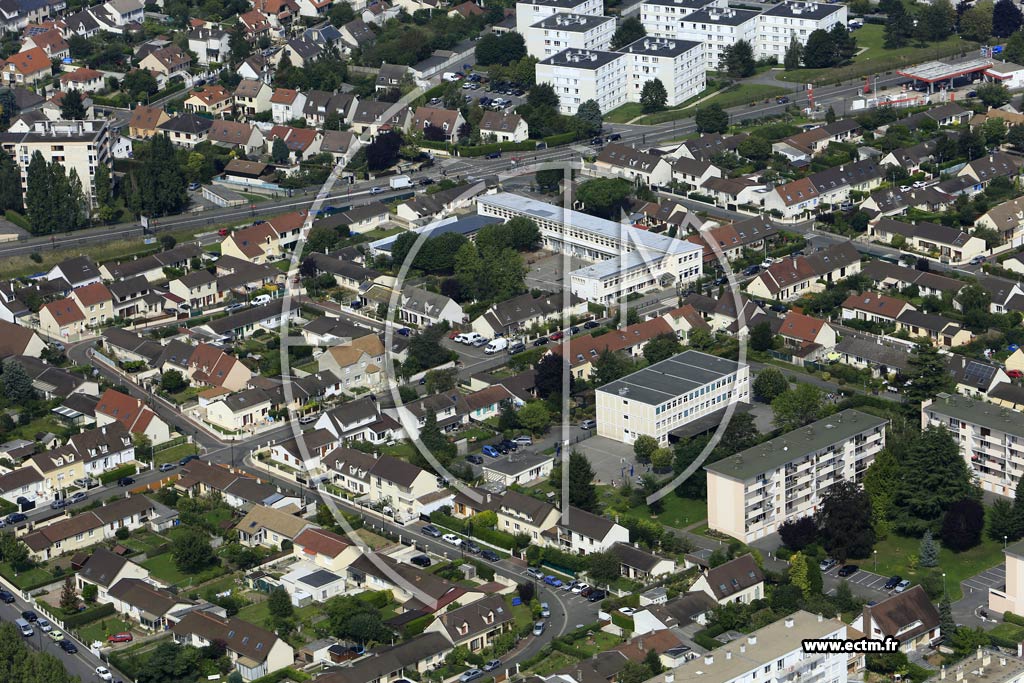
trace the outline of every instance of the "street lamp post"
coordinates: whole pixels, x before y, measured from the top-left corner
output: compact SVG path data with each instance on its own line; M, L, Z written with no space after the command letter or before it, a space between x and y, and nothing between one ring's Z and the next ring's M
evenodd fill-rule
M877 556L878 552L876 548L873 552L874 562L874 570L877 574Z
M1004 550L1006 549L1007 545L1007 535L1004 535Z
M942 573L943 585L944 597L948 597L946 587L946 573L944 572Z

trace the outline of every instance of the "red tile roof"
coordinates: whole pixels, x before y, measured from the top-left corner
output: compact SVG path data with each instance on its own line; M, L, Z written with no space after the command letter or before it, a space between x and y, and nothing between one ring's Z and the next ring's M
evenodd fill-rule
M335 558L351 545L347 540L337 534L326 530L314 528L307 528L294 539L294 545L302 548L305 553L311 555L323 555Z

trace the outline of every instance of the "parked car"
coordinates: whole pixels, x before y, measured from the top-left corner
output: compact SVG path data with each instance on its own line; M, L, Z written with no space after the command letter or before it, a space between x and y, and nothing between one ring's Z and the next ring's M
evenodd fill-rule
M588 320L583 324L584 329L593 329L599 327L600 323L595 320Z
M846 577L850 576L859 571L859 566L851 564L847 564L840 568L836 575L842 577Z
M14 603L16 599L14 595L10 592L6 590L0 590L0 600L4 603L9 604Z
M515 440L505 439L498 444L499 448L504 450L501 452L514 451L518 450L518 445Z
M56 510L63 509L67 504L65 500L60 499L51 501L50 508Z
M909 580L904 579L898 584L896 586L893 590L897 593L903 593L906 589L910 587L911 583Z
M491 340L484 337L480 337L471 343L472 346L478 348L487 345Z
M501 157L501 153L500 151L496 151L486 155L487 160L488 159L497 159Z
M58 630L50 630L47 634L53 641L58 643L64 639L64 633Z
M76 654L78 650L77 646L73 642L69 640L62 640L59 644L59 646L65 653L70 654Z
M558 341L562 339L564 335L561 331L557 331L548 336L550 341Z
M745 276L751 276L757 274L760 270L762 266L755 264L745 268L741 273Z
M982 264L986 262L986 257L982 255L977 255L971 259L970 264L973 265L978 265Z
M529 446L533 444L532 437L527 435L519 435L514 440L518 445L525 446Z
M407 336L405 337L411 336L412 332L410 328L403 327L396 330L396 333L402 336Z
M471 540L466 540L463 544L465 551L471 554L475 555L479 554L483 551L478 544Z
M579 594L581 596L586 598L587 597L595 590L593 587L587 586L588 587L582 589Z
M534 636L540 636L544 633L546 625L544 621L539 621L534 624L532 632Z
M19 523L24 521L28 519L27 515L19 512L15 512L8 515L5 519L6 524L10 525Z
M497 458L501 455L498 450L492 446L486 444L482 449L482 453L489 456L493 458Z
M574 588L580 583L577 579L572 581L563 583L562 590L569 592Z
M236 302L228 305L224 307L224 312L228 313L232 313L241 309L245 308L246 304L242 302Z
M552 575L546 575L543 580L545 584L549 585L556 588L562 586L562 581L556 577Z
M178 466L174 463L165 463L159 466L159 472L167 472L172 470Z
M533 342L533 346L536 347L546 345L549 341L547 337L541 337L539 338Z
M89 488L92 486L93 480L88 477L81 478L75 479L73 483L77 486L83 488Z
M1024 377L1024 371L1016 369L1006 371L1007 376L1013 379L1019 379Z
M587 419L580 422L579 427L585 430L592 430L596 428L596 420L592 419Z
M118 486L129 486L135 483L134 478L130 477L123 477L118 480Z
M179 461L179 466L183 466L194 460L198 460L200 456L194 454L183 457Z
M577 583L572 589L572 593L579 594L590 587L590 585L586 583Z
M483 671L492 671L498 669L501 665L500 660L494 659L485 663L482 668Z
M598 602L603 600L607 597L607 593L603 590L595 589L587 596L588 602Z
M454 546L458 547L462 545L463 541L462 539L454 534L449 533L442 536L442 540Z
M462 674L459 678L460 683L469 683L469 682L483 677L484 673L483 671L479 669L474 668L466 671Z
M68 500L68 505L76 504L83 501L87 499L88 496L87 493L79 491L72 495Z
M386 190L382 187L377 186L370 189L370 194L373 195L379 194L384 192Z
M545 618L550 618L551 614L550 608L548 602L542 602L540 605L541 609L540 615Z
M38 621L38 615L34 611L30 610L26 610L21 613L21 617L25 620L31 623L34 623Z
M482 465L484 461L481 455L475 454L471 454L466 457L467 461L473 464Z
M535 567L527 567L527 574L532 577L536 579L543 579L544 575L543 571L539 568Z
M410 561L413 564L420 567L427 567L431 566L432 562L430 558L426 555L418 555L411 558Z
M440 538L442 535L438 529L432 525L427 525L422 528L422 532L426 535L436 538Z
M496 562L500 561L500 557L497 553L493 551L488 549L484 549L481 553L481 557L486 560L492 562Z
M510 450L504 443L504 441L494 444L494 448L495 448L502 454L509 454Z
M898 575L889 578L883 587L883 590L891 590L895 589L898 584L902 582L902 577Z
M819 564L819 571L825 572L829 570L837 564L836 560L829 557L825 557Z
M37 627L41 629L44 633L48 633L52 631L53 627L51 623L46 619L44 618L39 618L36 623Z
M133 638L132 634L127 632L121 632L109 636L107 640L111 643L118 643L131 642Z

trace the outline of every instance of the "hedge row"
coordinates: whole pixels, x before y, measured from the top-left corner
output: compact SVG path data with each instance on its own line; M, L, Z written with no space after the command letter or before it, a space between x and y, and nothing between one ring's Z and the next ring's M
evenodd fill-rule
M393 600L391 592L387 590L381 591L365 591L357 594L357 598L364 602L379 609L386 607Z
M631 617L616 611L611 613L611 622L616 626L622 629L630 632L635 631L635 625L634 621Z
M113 603L104 603L94 607L74 614L63 619L66 628L75 628L92 622L102 618L114 615L116 611L114 607Z
M722 643L709 636L703 631L694 634L693 641L702 647L708 650L713 650L721 646Z
M279 683L285 680L295 681L300 683L308 680L312 677L305 672L289 667L287 667L266 675L251 682L252 683Z
M1009 611L1005 611L1003 617L1004 615L1004 621L1017 625L1024 626L1024 617L1019 616Z
M574 132L568 132L566 133L554 135L543 138L543 141L549 146L554 146L573 143L576 139L576 136Z
M101 474L99 478L102 484L107 484L115 482L124 477L133 475L137 473L137 467L133 464L127 464Z
M412 620L406 623L403 628L403 639L408 640L421 634L428 625L432 622L435 617L432 613Z

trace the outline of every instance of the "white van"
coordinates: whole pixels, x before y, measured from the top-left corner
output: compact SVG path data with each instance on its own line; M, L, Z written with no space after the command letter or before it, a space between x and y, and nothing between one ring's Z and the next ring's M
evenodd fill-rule
M19 630L24 637L29 637L34 635L34 631L30 623L24 619L18 618L15 622Z
M504 350L508 347L509 343L507 339L502 337L497 337L488 343L484 350L485 354L490 355Z
M469 345L471 345L478 340L483 339L483 337L480 333L476 332L470 332L463 335L462 343Z
M270 295L266 294L262 294L252 299L251 306L257 306L264 305L270 303L272 299Z

